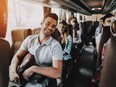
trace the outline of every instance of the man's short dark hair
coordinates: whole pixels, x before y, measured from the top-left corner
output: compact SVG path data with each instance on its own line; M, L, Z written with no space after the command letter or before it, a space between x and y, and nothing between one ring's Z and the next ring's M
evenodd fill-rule
M115 16L111 13L108 14L107 14L103 17L102 18L103 23L107 17L108 18Z
M45 13L44 19L42 20L44 20L48 17L50 17L56 20L57 22L58 20L58 16L54 13L47 13L46 15Z

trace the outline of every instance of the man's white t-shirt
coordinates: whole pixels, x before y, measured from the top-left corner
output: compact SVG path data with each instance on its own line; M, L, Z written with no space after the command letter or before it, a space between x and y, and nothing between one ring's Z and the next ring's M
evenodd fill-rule
M63 60L63 57L62 50L61 46L58 41L57 41L51 37L44 43L42 44L39 43L38 39L39 35L30 35L32 36L28 36L23 42L20 48L20 49L25 50L29 52L34 55L36 62L36 64L40 65L38 66L43 66L48 67L52 66L52 61L55 60Z

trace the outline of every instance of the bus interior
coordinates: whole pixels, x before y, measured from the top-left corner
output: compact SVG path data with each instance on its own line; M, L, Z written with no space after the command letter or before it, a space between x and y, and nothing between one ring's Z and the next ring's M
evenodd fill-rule
M39 34L41 27L41 22L45 14L50 12L55 13L58 15L58 23L62 21L62 20L67 22L69 30L69 34L73 37L73 28L71 24L71 20L75 17L76 18L82 33L81 34L81 43L77 44L72 44L71 51L71 60L68 67L67 66L68 71L65 77L66 77L65 82L64 80L62 84L62 78L56 79L56 86L52 86L55 87L116 87L116 71L115 69L116 65L115 61L116 61L116 52L115 48L116 40L115 34L116 32L113 32L114 38L110 37L107 40L108 45L106 45L106 54L104 54L106 59L106 61L104 61L103 72L101 70L101 66L98 66L98 57L103 54L103 50L101 51L99 50L101 45L100 44L97 50L97 45L95 40L95 33L102 17L107 14L111 13L113 14L114 22L112 22L116 25L116 0L0 0L0 65L0 87L19 87L17 86L8 86L9 84L9 67L12 59L14 55L20 47L22 43L27 36L32 35ZM106 32L106 34L101 41L100 39L102 46L105 42L104 38L108 36ZM58 34L56 31L52 37L57 38ZM109 56L110 58L111 56L111 60L107 60ZM112 26L111 26L109 30L111 30ZM107 74L103 73L107 71ZM112 32L110 32L111 37ZM116 30L116 26L114 27ZM106 76L105 75L108 75L108 77Z

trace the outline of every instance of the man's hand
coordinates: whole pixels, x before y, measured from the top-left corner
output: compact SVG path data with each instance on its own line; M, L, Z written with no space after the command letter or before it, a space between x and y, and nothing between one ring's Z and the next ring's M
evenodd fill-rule
M10 78L10 82L11 81L15 83L20 83L19 76L16 72L14 72L10 71L10 76L9 74Z
M33 74L33 71L32 71L34 67L35 66L31 66L31 67L25 70L23 74L23 77L28 81L30 76Z

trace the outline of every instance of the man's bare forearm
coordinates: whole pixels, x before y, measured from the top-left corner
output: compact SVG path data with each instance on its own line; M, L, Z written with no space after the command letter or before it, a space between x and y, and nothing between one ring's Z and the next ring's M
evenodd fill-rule
M61 77L62 70L58 70L57 68L51 67L42 67L34 66L32 70L35 74L36 73L52 78L57 78Z
M16 72L16 69L19 63L19 61L18 57L14 56L11 63L10 70L12 72Z

